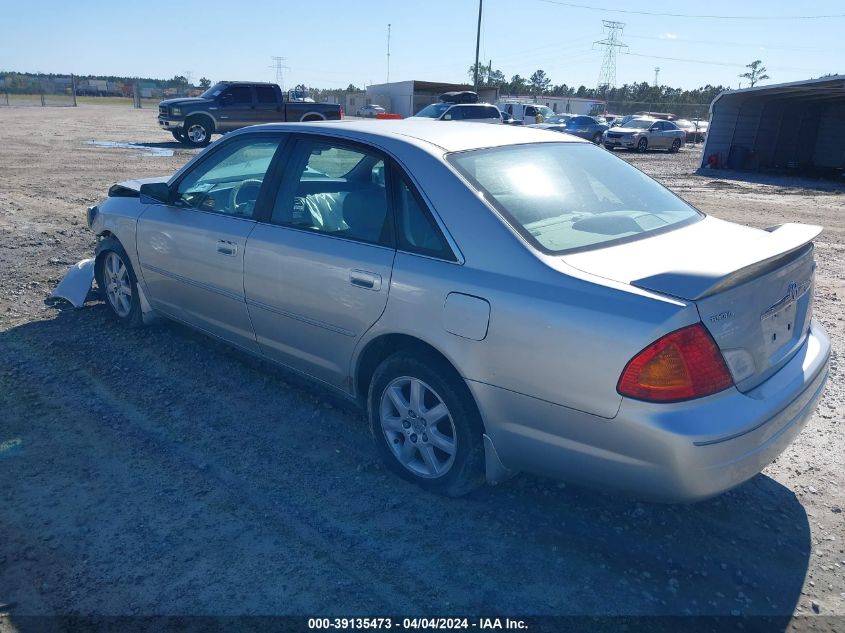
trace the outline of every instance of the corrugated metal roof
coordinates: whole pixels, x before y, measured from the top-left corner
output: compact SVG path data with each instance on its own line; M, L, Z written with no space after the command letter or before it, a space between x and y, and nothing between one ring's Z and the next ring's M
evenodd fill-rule
M813 94L817 94L821 90L829 89L839 94L845 91L845 75L835 75L827 77L780 84L757 86L741 89L725 91L718 95L711 104L711 110L721 99L738 97L736 98L754 97L766 92L768 96L778 94L787 95L802 92L809 89Z

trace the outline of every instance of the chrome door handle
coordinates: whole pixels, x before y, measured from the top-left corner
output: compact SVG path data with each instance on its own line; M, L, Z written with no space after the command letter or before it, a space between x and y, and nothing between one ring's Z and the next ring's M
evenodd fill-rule
M349 281L351 285L362 288L375 291L379 291L382 283L382 279L380 275L368 271L358 270L351 270L350 273Z
M223 240L217 240L217 252L220 254L233 257L237 255L237 246L234 242Z

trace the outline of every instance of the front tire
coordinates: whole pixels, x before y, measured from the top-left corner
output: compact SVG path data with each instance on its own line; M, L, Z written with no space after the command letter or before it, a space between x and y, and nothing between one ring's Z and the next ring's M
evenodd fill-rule
M646 153L648 148L648 140L645 138L643 138L639 140L637 147L637 151L640 153Z
M678 153L680 149L681 145L681 143L680 139L675 138L677 139L674 139L672 145L669 150L669 153Z
M132 327L140 327L143 323L137 280L129 258L119 241L113 237L107 237L99 243L96 250L95 271L95 276L98 286L102 290L111 313L116 319Z
M187 139L183 130L178 128L178 130L174 129L175 130L171 130L172 135L176 141L181 142L179 143L187 144Z
M210 142L213 128L209 120L205 118L196 118L188 120L185 124L184 132L187 144L193 147L206 147Z
M398 352L384 360L374 373L368 394L367 407L371 433L380 457L393 472L429 491L450 496L461 496L482 485L484 481L483 425L479 414L466 385L454 369L443 361L425 353Z

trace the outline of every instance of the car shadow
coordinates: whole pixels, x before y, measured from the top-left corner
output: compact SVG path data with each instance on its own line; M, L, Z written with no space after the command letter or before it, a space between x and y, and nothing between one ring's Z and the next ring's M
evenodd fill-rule
M811 552L810 526L804 508L791 490L764 474L721 496L695 505L659 505L525 475L458 499L435 497L387 472L376 459L362 414L351 402L292 374L169 321L132 331L113 321L100 301L77 311L55 301L46 318L0 331L0 355L10 361L0 376L0 403L7 423L0 425L0 525L5 526L0 551L0 603L9 603L9 621L18 632L38 631L44 616L306 614L329 615L505 615L540 618L533 630L635 630L645 622L650 630L695 630L698 623L727 631L730 619L785 631L800 599Z
M824 176L820 174L816 177L804 176L798 174L781 172L758 172L739 170L699 168L695 173L700 176L710 178L716 183L745 182L743 183L769 185L784 188L792 188L829 193L836 193L845 191L845 175L841 172Z

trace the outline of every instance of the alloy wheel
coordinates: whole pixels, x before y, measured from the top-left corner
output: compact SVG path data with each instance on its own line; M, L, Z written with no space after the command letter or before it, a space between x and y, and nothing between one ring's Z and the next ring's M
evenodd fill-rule
M390 382L382 393L379 410L379 421L390 450L402 466L415 475L424 478L439 478L448 473L454 463L457 451L457 432L449 410L441 397L428 385L419 379L402 375Z
M207 132L203 125L198 124L194 124L189 127L187 131L187 135L190 140L195 143L201 143L205 141L207 137Z
M118 254L110 251L106 256L104 263L104 278L106 295L110 305L116 314L122 318L129 315L132 304L132 288L128 269Z

